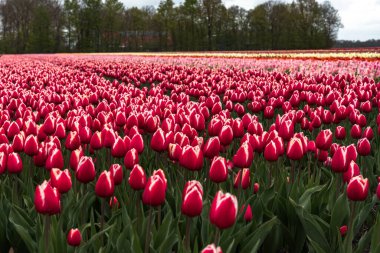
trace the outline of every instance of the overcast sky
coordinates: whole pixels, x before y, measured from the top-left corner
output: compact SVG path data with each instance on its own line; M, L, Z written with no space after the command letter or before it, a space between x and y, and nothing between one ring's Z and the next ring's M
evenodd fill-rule
M380 39L380 0L329 0L334 8L338 9L344 28L339 29L338 39L357 40ZM228 7L233 5L237 5L247 9L252 9L257 5L267 1L263 0L221 0ZM152 5L157 7L160 1L161 0L120 0L126 7ZM172 0L178 4L185 0ZM282 2L292 2L292 0L286 0ZM324 0L317 0L318 2L323 3Z

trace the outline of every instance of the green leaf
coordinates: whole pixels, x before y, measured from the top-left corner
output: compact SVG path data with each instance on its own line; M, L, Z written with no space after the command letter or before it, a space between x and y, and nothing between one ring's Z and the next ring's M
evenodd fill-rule
M173 229L170 234L166 238L163 242L159 248L159 252L162 253L173 252L173 247L178 241L178 237Z
M279 221L277 217L273 217L272 219L264 223L259 227L255 230L255 232L248 242L244 242L243 248L241 251L242 253L249 252L254 253L252 252L257 252L267 236L274 226L279 224Z
M373 231L371 241L371 248L370 253L378 253L380 248L380 213L378 213L377 216L375 225L372 227Z
M335 243L338 233L339 235L339 229L342 225L346 225L343 222L348 219L349 213L350 212L349 205L346 192L343 192L338 198L333 208L331 216L330 225L330 237L334 239L333 240Z
M289 197L290 202L294 205L296 212L303 226L306 235L310 243L312 241L316 243L326 252L331 252L331 250L329 246L329 244L325 236L324 231L321 227L318 221L317 217L305 211L305 209L298 205L290 198Z
M32 228L31 227L23 216L14 208L13 208L10 213L9 218L10 223L12 224L16 231L23 241L30 252L35 252L37 248L37 245L31 234L32 233L28 229Z
M317 185L319 186L315 186L306 190L299 199L298 204L310 212L311 206L311 198L312 194L313 194L322 190L326 185Z

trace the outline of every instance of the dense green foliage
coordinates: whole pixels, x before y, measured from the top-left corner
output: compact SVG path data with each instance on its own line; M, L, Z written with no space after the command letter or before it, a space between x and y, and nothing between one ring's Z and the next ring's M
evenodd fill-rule
M305 49L328 48L334 44L338 30L342 26L337 10L332 7L328 1L320 4L314 0L297 0L290 4L274 1L270 1L257 6L253 9L247 10L237 6L226 7L221 0L185 0L181 5L175 5L172 0L162 0L157 8L150 6L139 8L125 8L121 2L117 0L41 0L0 0L0 53L38 53L61 52L100 52L123 51L183 51L206 50L249 50L256 49L260 50L277 49Z

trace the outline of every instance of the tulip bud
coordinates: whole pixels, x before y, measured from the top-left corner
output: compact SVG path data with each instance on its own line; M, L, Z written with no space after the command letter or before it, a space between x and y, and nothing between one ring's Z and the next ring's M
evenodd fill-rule
M67 244L75 247L80 245L82 240L82 237L80 232L79 229L75 228L71 228L67 236Z
M259 190L260 186L258 183L254 183L254 194L257 194Z
M348 227L345 225L344 225L340 227L339 230L342 237L344 237L346 234L348 230Z
M83 150L80 148L81 149L77 149L71 152L70 157L70 162L69 160L70 168L75 171L76 171L81 157L84 156Z

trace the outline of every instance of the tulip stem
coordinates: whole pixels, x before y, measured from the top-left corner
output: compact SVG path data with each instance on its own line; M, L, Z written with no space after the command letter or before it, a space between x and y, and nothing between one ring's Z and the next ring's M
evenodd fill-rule
M50 215L45 215L44 218L44 232L45 248L45 252L49 252L49 242L50 226L51 220Z
M185 242L185 246L187 250L191 251L190 246L190 234L191 222L191 218L187 216L186 219L186 229Z
M148 253L149 252L150 236L151 230L152 214L153 209L150 205L149 209L149 213L147 227L146 235L145 248L144 253Z
M160 205L158 208L158 212L157 216L158 214L157 221L157 227L159 227L161 223L161 215L162 209Z
M216 246L219 245L220 230L221 229L217 228L215 234L214 243Z
M354 236L354 225L355 211L356 203L355 201L351 201L351 211L349 225L349 230L348 235L346 239L346 248L344 252L352 252L352 243Z
M105 200L103 197L101 200L101 218L100 231L102 231L104 227L104 220L105 204Z

